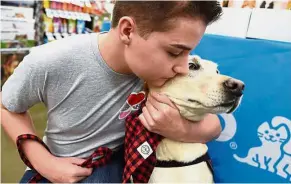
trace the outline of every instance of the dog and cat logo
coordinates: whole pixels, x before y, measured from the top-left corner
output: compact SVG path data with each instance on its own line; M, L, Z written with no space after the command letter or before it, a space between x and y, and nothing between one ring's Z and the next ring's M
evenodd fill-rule
M237 154L233 154L233 158L239 162L247 164L251 166L266 170L270 172L278 175L282 177L291 181L291 140L290 136L291 126L291 120L281 116L277 116L272 119L271 123L267 122L264 122L258 126L257 132L257 136L261 142L261 146L255 147L250 148L246 156L241 156ZM235 135L236 129L236 123L235 119L232 114L221 114L224 120L226 125L220 137L215 141L220 141L224 142L229 140Z

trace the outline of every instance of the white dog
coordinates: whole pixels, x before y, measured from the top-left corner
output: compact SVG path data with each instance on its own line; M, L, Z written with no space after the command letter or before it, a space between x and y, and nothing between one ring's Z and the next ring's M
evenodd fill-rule
M244 83L231 77L219 74L216 64L210 61L202 59L197 56L191 56L189 60L189 68L190 70L188 75L178 76L169 81L161 88L150 88L150 90L156 91L166 95L173 101L178 108L182 116L192 121L200 121L208 113L212 113L216 114L221 113L229 113L234 111L238 106L241 100L242 94L244 87ZM170 182L177 183L198 183L213 183L213 175L206 162L202 162L193 165L178 167L155 167L152 174L149 183L166 183ZM156 152L157 161L174 161L182 163L191 162L206 154L208 149L206 144L198 143L186 143L178 142L165 138L158 146Z

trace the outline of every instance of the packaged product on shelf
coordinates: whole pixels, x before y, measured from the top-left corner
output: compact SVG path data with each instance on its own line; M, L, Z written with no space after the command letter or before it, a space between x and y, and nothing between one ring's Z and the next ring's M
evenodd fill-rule
M69 19L68 23L69 21L68 29L69 27L68 31L70 34L75 33L76 33L76 20Z
M256 8L271 9L285 9L283 8L284 4L282 1L267 1L265 0L261 1L262 0L256 2Z
M85 21L83 20L77 20L77 34L81 34L85 33Z
M279 0L275 1L269 0L243 0L239 1L235 0L222 0L224 1L220 1L223 7L236 8L252 8L271 9L288 9L286 8L287 4L287 0Z
M50 1L48 0L43 0L43 7L46 8L50 8Z
M35 46L35 38L34 40L35 31L31 32L27 32L15 31L13 32L1 31L1 48L27 48Z
M286 9L291 10L291 0L290 0L287 2Z
M83 0L84 2L84 7L90 8L91 7L92 7L90 0Z
M68 3L67 2L63 2L62 6L62 10L67 11L68 11Z
M93 19L93 32L100 32L101 30L100 26L101 28L101 26L99 22L99 17L97 16L96 15Z
M56 9L58 10L62 10L63 8L63 3L61 2L57 2L56 5Z
M53 19L46 16L46 14L43 14L44 31L47 32L51 32L51 34L54 30L53 29Z
M111 25L110 20L110 15L108 14L102 14L104 15L96 16L94 17L93 24L93 30L94 32L107 31L109 30Z
M1 30L1 41L5 41L18 40L24 39L29 40L34 40L35 30L34 30L30 32L26 32L21 30L17 30L9 31Z
M50 4L50 8L53 9L57 9L57 2L55 1L51 1Z
M101 32L108 31L109 31L110 27L111 27L111 23L108 17L104 17L103 20L101 28Z
M73 11L74 5L72 3L68 3L67 10L69 11Z
M66 19L62 19L61 30L62 35L64 33L68 33L68 22L67 24L68 20Z
M98 5L97 2L93 2L92 4L92 8L91 11L92 9L91 14L98 16L101 16L102 15L102 11L100 10Z
M242 2L244 3L240 6L243 8L255 8L256 6L256 1L254 0L246 0Z
M6 18L2 19L1 17L1 48L18 48L31 47L35 45L34 36L35 35L34 24L35 20L31 19L8 18Z
M61 18L53 18L53 21L54 33L59 33L61 30Z

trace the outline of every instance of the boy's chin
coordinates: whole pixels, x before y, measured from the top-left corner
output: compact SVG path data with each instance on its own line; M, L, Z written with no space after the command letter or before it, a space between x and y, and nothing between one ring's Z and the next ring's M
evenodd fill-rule
M151 87L158 88L162 87L167 81L167 79L157 79L159 80L147 81L147 85Z

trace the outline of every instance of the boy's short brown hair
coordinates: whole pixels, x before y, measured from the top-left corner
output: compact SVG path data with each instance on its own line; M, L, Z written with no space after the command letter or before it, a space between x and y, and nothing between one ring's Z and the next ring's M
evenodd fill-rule
M145 36L155 31L160 32L166 31L171 29L175 24L175 19L182 17L196 18L201 20L207 25L217 20L221 15L222 9L218 1L214 1L116 1L115 4L112 17L112 27L115 28L118 24L121 17L125 16L129 16L133 18L137 25L138 32L141 36Z

